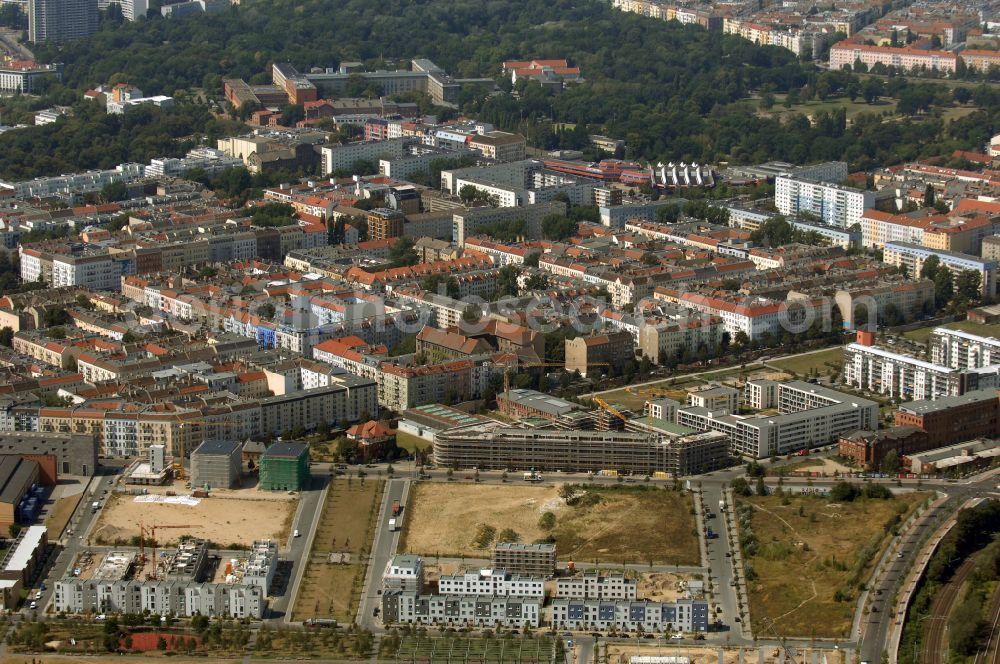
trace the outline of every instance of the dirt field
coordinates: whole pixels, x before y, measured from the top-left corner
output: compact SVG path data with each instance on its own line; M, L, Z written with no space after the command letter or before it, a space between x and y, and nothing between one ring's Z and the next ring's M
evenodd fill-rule
M338 477L331 484L315 536L307 567L293 608L293 620L298 621L308 618L334 618L341 622L351 623L355 616L360 589L363 581L375 523L382 495L383 483L372 479L363 483L356 479L350 482ZM332 564L328 561L331 553L349 553L352 561L348 564Z
M859 499L850 503L832 503L827 498L811 496L791 496L785 506L779 496L753 497L739 500L754 506L750 524L757 541L756 553L747 560L757 575L757 579L748 581L750 613L757 633L765 617L773 620L778 633L791 637L828 637L841 638L849 634L857 599L857 583L866 581L873 566L888 540L883 526L899 511L901 520L930 494L909 492L890 500ZM848 595L840 601L834 598L839 589ZM868 546L871 554L866 560L861 554Z
M816 458L806 459L800 462L777 468L778 472L768 474L783 474L787 475L796 472L802 472L821 473L825 475L833 476L836 473L842 474L847 473L854 473L858 471L832 459L818 457Z
M492 527L498 535L507 528L513 530L520 542L531 542L553 535L560 560L576 560L580 566L593 562L681 564L697 564L699 556L690 497L666 489L637 486L607 487L582 486L594 499L584 498L569 506L559 495L559 487L526 486L522 484L486 485L423 483L416 486L410 505L411 514L405 523L399 550L431 556L489 558L489 544L481 546L474 541L481 528ZM555 514L556 524L550 533L539 526L539 519L546 511Z
M638 580L638 597L652 601L671 602L687 596L685 591L679 588L678 583L696 579L695 575L660 572L651 572L649 573L640 573Z
M294 516L297 498L281 492L267 493L253 489L245 490L213 492L211 497L204 499L196 506L134 502L135 495L113 494L102 509L99 520L91 532L90 541L97 544L119 541L126 542L139 534L139 524L190 525L190 528L163 530L156 534L161 545L176 541L182 535L204 538L225 548L232 544L249 545L255 540L269 538L282 542L286 539Z
M719 647L694 647L679 645L660 646L652 645L639 645L620 643L609 643L607 660L608 664L627 664L632 656L687 656L692 664L719 664ZM743 661L748 663L761 661L765 664L777 664L782 661L772 647L759 647L764 654L763 660L758 660L757 648L743 648ZM828 664L848 664L845 655L842 651L817 649L817 661L822 661L825 654ZM724 648L723 664L737 664L740 660L740 648ZM812 662L812 648L797 649L798 662Z

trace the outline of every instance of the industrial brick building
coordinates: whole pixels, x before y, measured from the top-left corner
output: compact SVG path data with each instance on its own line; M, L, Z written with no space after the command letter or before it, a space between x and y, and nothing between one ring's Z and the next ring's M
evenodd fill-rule
M203 442L191 455L191 485L198 487L207 486L213 488L232 488L239 485L240 481L242 461L242 444L238 441L211 440Z
M960 396L943 397L933 400L914 401L901 404L893 417L897 425L908 425L922 429L928 433L927 450L980 437L994 438L1000 435L1000 402L996 389L972 391Z
M851 459L857 467L868 470L881 470L883 461L890 450L895 451L900 462L905 455L930 449L929 437L925 431L917 427L904 425L877 431L856 431L842 436L838 442L838 453L845 458Z
M269 446L262 456L260 462L260 488L264 490L275 490L298 491L305 487L309 476L308 448L305 444L289 442L278 442Z

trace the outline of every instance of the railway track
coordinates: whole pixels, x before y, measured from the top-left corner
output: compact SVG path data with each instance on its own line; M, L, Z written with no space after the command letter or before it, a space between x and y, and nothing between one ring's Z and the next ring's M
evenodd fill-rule
M947 636L946 630L947 622L959 597L961 589L973 568L975 557L970 555L956 571L949 582L938 592L932 605L930 615L925 617L928 622L923 643L922 656L919 660L926 664L946 664L947 660L946 656Z
M1000 585L994 591L991 602L987 620L989 628L988 640L984 648L977 652L972 664L997 664L1000 660Z

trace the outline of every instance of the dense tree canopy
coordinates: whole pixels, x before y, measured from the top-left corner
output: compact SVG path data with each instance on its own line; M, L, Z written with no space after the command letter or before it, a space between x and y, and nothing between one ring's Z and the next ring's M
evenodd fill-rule
M270 82L272 62L289 61L301 70L359 60L372 67L406 67L410 57L428 57L457 77L499 76L502 61L514 58L567 58L580 67L585 81L554 95L535 83L517 82L518 94L487 95L469 85L460 96L461 110L510 130L522 131L536 147L581 146L587 133L598 132L626 140L625 157L652 160L747 163L775 159L797 162L845 158L854 170L980 146L1000 125L1000 92L982 85L966 97L982 109L955 121L942 120L934 105L957 100L944 84L911 84L899 77L860 79L851 73L821 71L779 47L762 47L737 37L618 11L600 0L492 0L486 3L463 0L392 0L378 4L355 0L271 0L233 6L218 14L105 25L91 38L61 46L39 46L40 60L66 62L66 85L79 89L110 81L130 81L151 95L198 87L217 98L225 77L241 77L253 83ZM126 120L110 119L81 128L78 121L18 132L23 138L3 137L0 148L14 147L14 164L3 169L6 176L67 170L68 166L113 164L155 153L178 153L173 139L186 133L168 130L149 137L120 125L143 121L138 117ZM811 120L795 112L782 119L758 112L758 103L748 100L749 93L788 94L788 99L823 99L840 94L873 102L884 96L896 96L906 118L886 123L879 113L862 114L849 123L841 110L819 112ZM31 143L33 157L44 154L38 167L29 167L15 142ZM212 132L207 117L184 117L192 132ZM291 107L285 110L286 121L296 118L299 112ZM48 157L49 152L81 158ZM37 150L47 142L54 150Z

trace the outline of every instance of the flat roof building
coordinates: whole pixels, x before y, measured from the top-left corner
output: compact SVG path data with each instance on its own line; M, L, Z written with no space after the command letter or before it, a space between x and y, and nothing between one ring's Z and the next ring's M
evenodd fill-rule
M307 445L301 443L287 442L278 442L269 446L262 456L260 463L260 488L264 490L300 491L307 485L309 474L309 450Z
M232 488L239 485L240 481L242 460L242 444L236 440L211 440L203 442L191 455L191 483L193 487L206 486L210 488Z
M544 576L549 577L554 573L556 564L556 549L554 544L498 543L494 546L491 559L492 567L520 574Z

